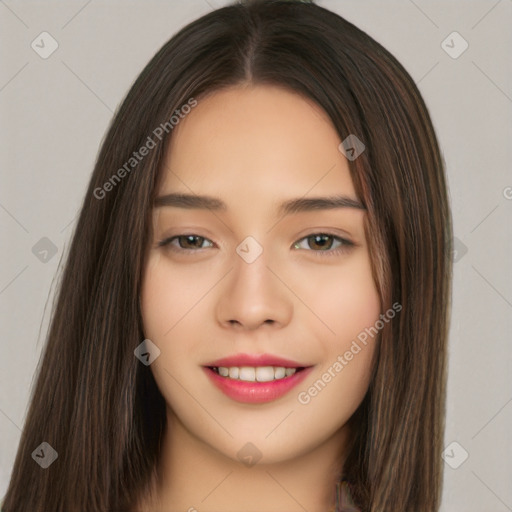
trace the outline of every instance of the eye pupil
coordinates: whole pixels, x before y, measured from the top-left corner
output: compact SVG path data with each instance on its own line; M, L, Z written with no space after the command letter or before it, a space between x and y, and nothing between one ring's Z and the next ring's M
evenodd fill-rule
M325 249L323 250L328 249L331 247L332 243L332 238L330 235L324 234L317 234L319 235L314 235L308 238L314 241L312 245L310 241L310 248L317 244L316 248ZM326 243L324 242L329 242L330 239L330 243Z
M179 238L184 239L186 240L185 245L189 244L193 247L195 248L199 248L201 247L203 242L203 238L195 235L186 235ZM180 241L180 246L182 245Z

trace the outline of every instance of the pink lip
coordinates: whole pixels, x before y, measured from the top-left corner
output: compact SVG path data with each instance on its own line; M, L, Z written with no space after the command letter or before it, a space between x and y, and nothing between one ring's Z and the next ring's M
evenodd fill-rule
M248 354L238 354L213 361L204 366L211 367L232 367L251 366L255 367L260 366L272 366L290 368L297 368L306 367L306 365L290 360L267 354L256 354L252 355Z
M230 398L238 402L255 404L268 402L276 400L284 395L306 378L313 367L305 368L288 377L281 379L268 382L251 382L232 379L226 377L222 377L209 367L204 367L205 371L215 386Z

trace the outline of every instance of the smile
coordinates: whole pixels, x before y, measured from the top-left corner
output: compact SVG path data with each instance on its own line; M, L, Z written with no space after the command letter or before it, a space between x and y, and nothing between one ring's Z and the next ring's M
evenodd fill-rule
M311 373L314 366L293 368L287 368L280 366L259 366L255 367L245 366L212 366L214 367L204 366L203 369L214 386L230 399L240 403L253 404L259 404L271 402L285 396Z

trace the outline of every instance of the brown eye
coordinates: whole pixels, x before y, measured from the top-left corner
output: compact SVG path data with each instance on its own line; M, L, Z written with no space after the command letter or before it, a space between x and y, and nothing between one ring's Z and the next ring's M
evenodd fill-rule
M169 246L173 250L180 251L184 251L197 249L201 249L205 248L203 245L206 240L210 244L205 247L213 246L213 243L209 240L207 238L192 234L187 235L179 235L160 241L158 244L159 247L165 246Z
M323 234L314 235L307 237L310 248L315 249L323 250L327 250L331 248L333 244L333 237L329 235Z
M316 253L337 254L341 252L346 251L353 247L355 244L348 240L332 234L326 233L315 233L303 238L294 244L294 249L308 249ZM307 246L308 247L303 247L305 241Z

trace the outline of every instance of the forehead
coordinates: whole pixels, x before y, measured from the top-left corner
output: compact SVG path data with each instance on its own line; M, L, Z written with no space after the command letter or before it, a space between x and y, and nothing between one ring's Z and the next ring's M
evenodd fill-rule
M346 158L338 149L341 140L327 114L314 102L282 87L260 86L239 86L215 92L198 101L198 105L175 126L164 160L161 193L180 191L221 196L227 199L236 197L248 201L262 198L275 199L287 196L303 196L309 192L321 194L342 194L356 198Z

